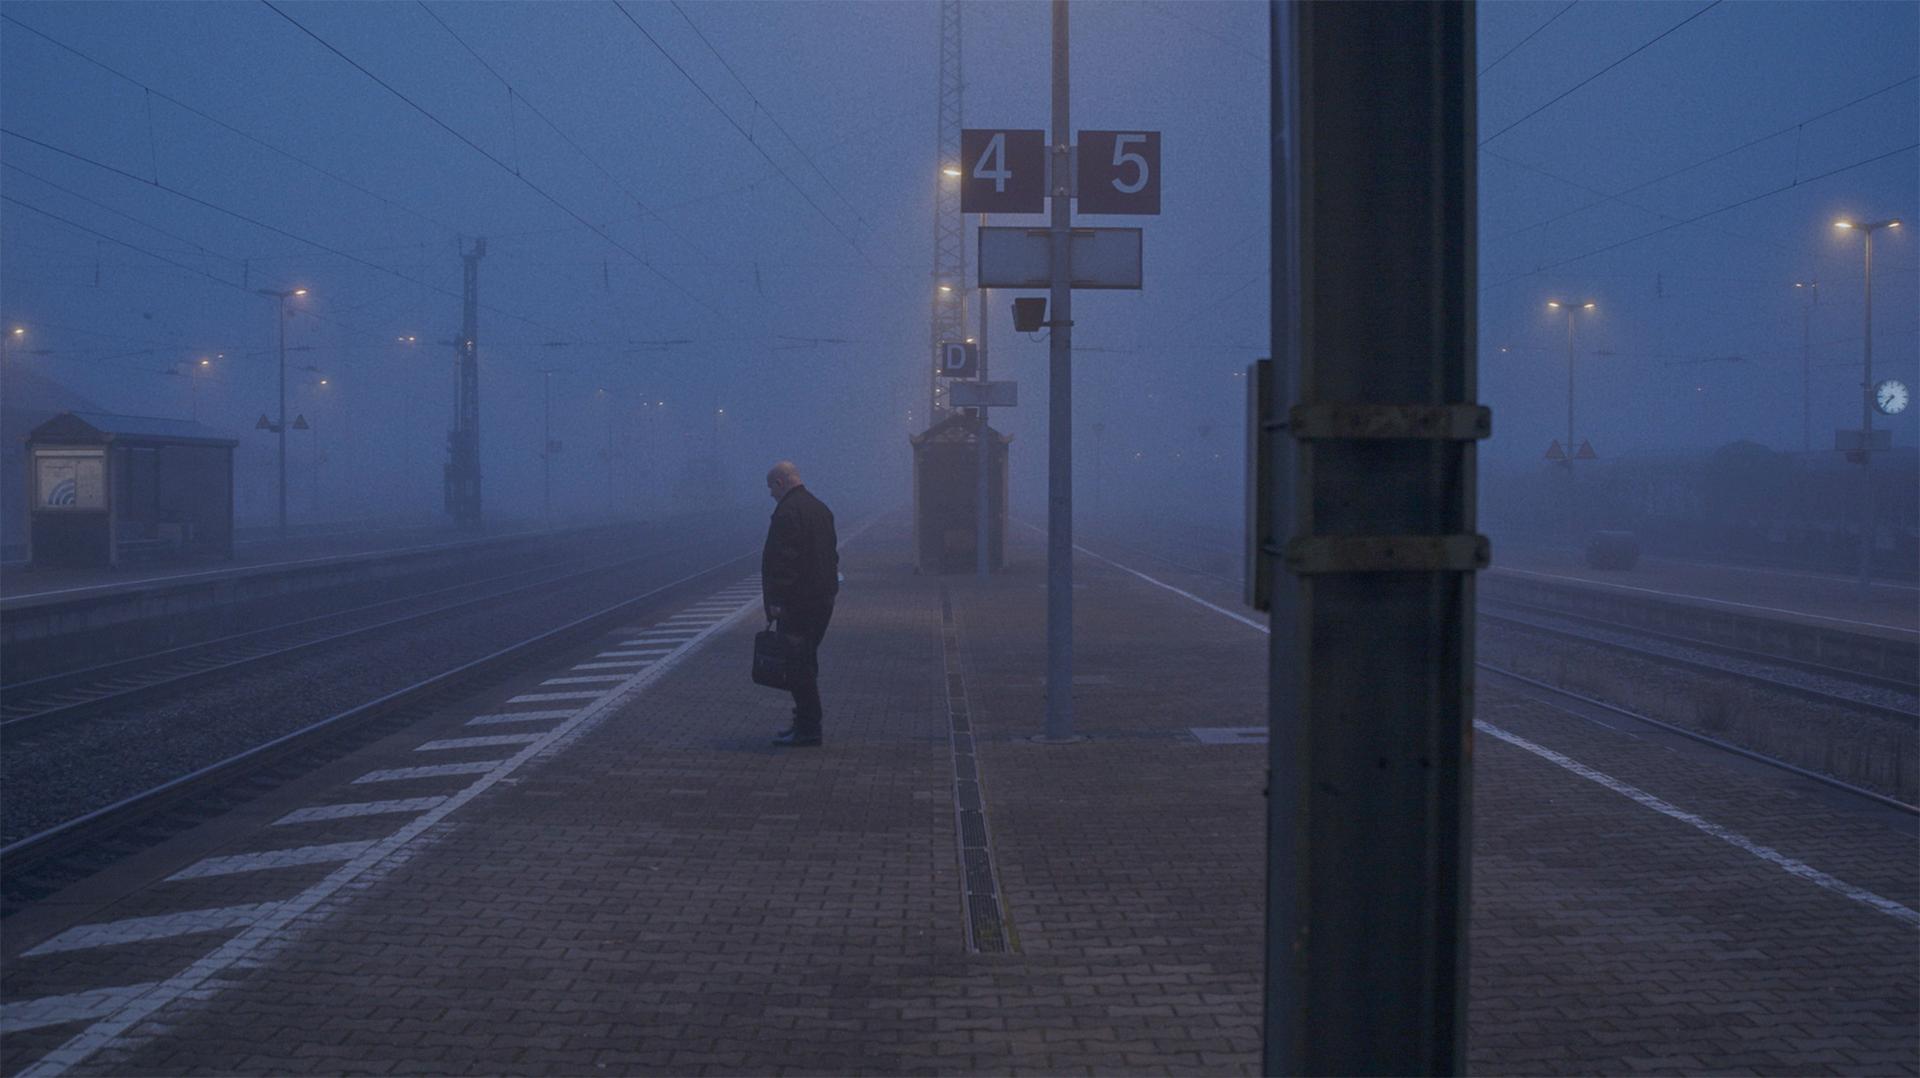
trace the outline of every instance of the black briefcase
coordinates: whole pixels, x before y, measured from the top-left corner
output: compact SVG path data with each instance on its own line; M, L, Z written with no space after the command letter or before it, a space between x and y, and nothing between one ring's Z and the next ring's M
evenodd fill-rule
M802 657L806 642L804 636L780 631L771 620L766 629L756 634L752 668L752 680L757 684L780 690L792 690L794 682L793 673Z

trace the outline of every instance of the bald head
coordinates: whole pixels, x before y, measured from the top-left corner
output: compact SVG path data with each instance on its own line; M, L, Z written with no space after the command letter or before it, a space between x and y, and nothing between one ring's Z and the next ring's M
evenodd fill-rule
M803 484L797 466L790 461L782 460L774 465L767 474L767 484L772 498L778 502L790 490Z

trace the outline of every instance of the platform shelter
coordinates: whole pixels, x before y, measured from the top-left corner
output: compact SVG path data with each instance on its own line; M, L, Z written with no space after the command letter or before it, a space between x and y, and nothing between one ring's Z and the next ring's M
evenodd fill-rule
M983 426L989 439L990 459L989 490L989 564L997 570L1002 564L1007 517L1008 447L1012 437L997 431L972 414L954 413L918 435L910 435L913 455L913 515L917 571L924 573L964 572L976 569L977 529L978 438Z
M190 420L67 411L35 427L27 436L29 561L36 566L106 567L139 557L232 556L234 527L233 451L239 442Z

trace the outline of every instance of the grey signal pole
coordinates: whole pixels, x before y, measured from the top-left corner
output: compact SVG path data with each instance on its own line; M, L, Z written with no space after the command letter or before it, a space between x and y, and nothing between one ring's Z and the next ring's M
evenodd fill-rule
M1047 679L1045 741L1066 741L1074 738L1072 699L1072 566L1073 544L1071 372L1072 338L1070 250L1071 222L1071 133L1069 118L1068 0L1052 0L1052 165L1049 405L1049 486L1047 616Z
M1803 306L1803 453L1811 455L1811 423L1810 419L1811 373L1810 325L1812 313L1818 302L1818 281L1796 282L1795 288L1804 288L1807 292L1807 299Z
M277 300L278 330L279 403L277 421L273 427L278 439L277 531L283 539L287 533L286 414L286 359L285 326L287 318L286 300L291 297L307 295L307 288L282 291L257 288L256 293Z
M976 530L976 562L977 576L984 581L991 573L990 549L991 525L990 482L992 450L989 440L989 409L983 405L978 410L980 421L976 486L977 525ZM983 386L989 381L988 312L988 290L980 288L978 297L979 307L979 323L977 343L978 377ZM979 216L979 223L984 229L987 216L982 212Z
M1871 564L1875 525L1874 490L1871 477L1872 441L1872 419L1874 408L1871 305L1874 231L1884 228L1898 228L1900 223L1897 218L1867 223L1840 221L1836 226L1861 231L1865 237L1865 298L1863 333L1862 430L1861 459L1863 482L1862 525L1858 557L1858 585L1864 597L1870 586Z

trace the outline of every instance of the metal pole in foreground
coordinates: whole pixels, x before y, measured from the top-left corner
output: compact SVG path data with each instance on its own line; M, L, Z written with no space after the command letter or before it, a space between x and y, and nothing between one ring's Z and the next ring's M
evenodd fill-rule
M551 463L552 445L550 421L550 388L552 369L543 370L543 445L542 450L543 472L543 529L550 530L552 526L551 511Z
M1872 361L1872 325L1871 318L1873 250L1874 227L1865 227L1865 294L1863 336L1862 433L1863 520L1859 552L1858 584L1863 597L1869 592L1872 555L1875 535L1874 488L1871 476L1872 446L1872 426L1874 387Z
M1048 579L1047 584L1047 679L1045 741L1061 741L1073 739L1072 688L1072 533L1071 292L1070 281L1071 177L1069 103L1068 0L1052 0L1052 74L1051 277L1050 302Z
M989 409L983 405L978 410L980 421L976 486L977 525L976 530L976 562L977 576L984 581L990 574L991 567L990 546L991 527L990 478L992 448L989 442ZM988 295L986 289L980 289L978 294L979 310L979 323L977 343L979 381L984 385L989 381L988 328ZM979 215L980 226L985 227L986 217L984 213Z
M279 535L284 538L288 531L287 512L286 430L286 363L285 352L286 294L279 294L277 299L278 331L279 400L277 425L278 461L277 524Z

